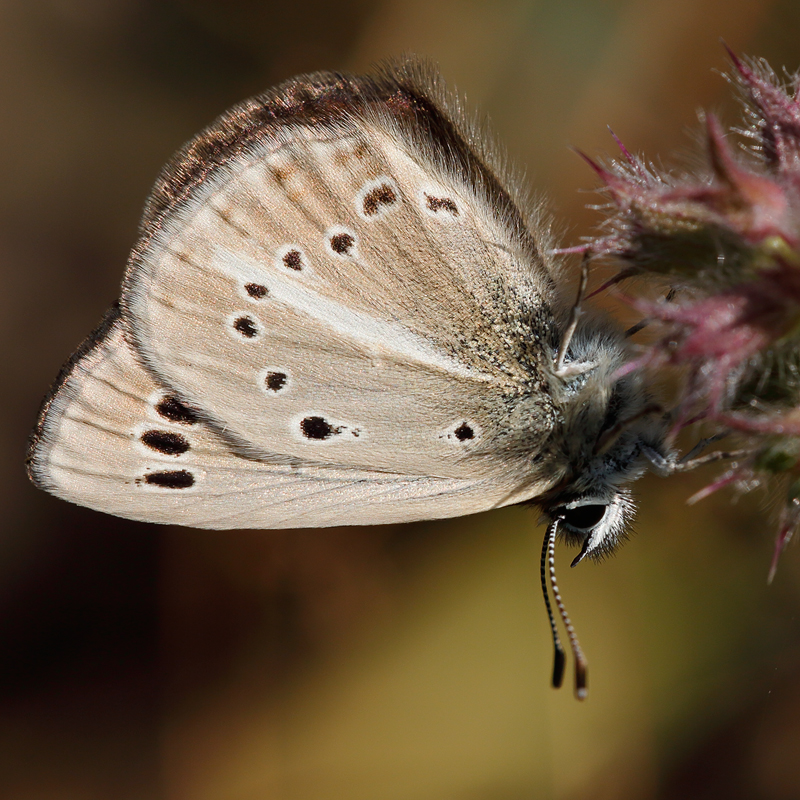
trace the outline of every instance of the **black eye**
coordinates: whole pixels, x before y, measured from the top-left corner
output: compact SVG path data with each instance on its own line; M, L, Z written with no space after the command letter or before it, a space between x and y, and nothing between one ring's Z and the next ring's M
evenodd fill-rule
M607 507L606 505L594 504L587 504L563 511L563 519L566 524L573 528L580 530L589 530L595 527L604 517Z

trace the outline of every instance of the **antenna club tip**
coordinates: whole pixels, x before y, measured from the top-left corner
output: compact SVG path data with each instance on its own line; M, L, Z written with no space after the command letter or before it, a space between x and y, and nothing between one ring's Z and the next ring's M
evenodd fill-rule
M575 668L575 695L577 699L584 700L588 694L587 683L587 665L584 659L580 658L576 663Z
M560 688L563 682L566 662L566 657L563 650L558 649L555 651L554 658L552 684L553 688Z

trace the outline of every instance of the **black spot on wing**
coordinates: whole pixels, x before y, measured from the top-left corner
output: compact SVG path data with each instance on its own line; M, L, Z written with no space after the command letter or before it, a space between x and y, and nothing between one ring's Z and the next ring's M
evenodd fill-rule
M184 489L189 488L194 485L195 480L193 474L187 470L172 470L168 471L160 471L150 473L144 476L143 482L149 485L156 486L167 489Z
M443 211L457 217L459 213L458 207L454 200L448 197L436 197L426 193L425 195L427 208L432 212L437 213Z
M157 403L155 407L156 412L164 418L176 423L187 424L189 425L198 423L198 418L196 412L181 401L175 397L170 396L164 398Z
M339 255L346 256L351 254L355 245L355 238L352 234L343 232L332 235L330 238L330 245L332 250Z
M288 268L297 271L301 271L304 265L303 253L297 249L290 249L282 257L283 264Z
M475 435L472 427L465 422L463 422L460 426L455 429L454 433L457 439L462 442L473 439Z
M191 448L188 440L183 434L171 432L155 430L150 430L143 433L140 438L143 444L151 449L166 455L180 455L185 453Z
M381 206L391 206L397 202L397 195L391 185L384 183L372 189L364 195L362 203L363 211L366 216L375 216L381 210Z
M278 392L286 385L287 379L287 375L282 372L274 371L272 372L268 372L265 379L265 384L268 389L274 392Z
M258 328L254 320L251 317L243 316L236 319L233 324L234 329L246 338L253 338L257 336L258 332Z
M439 438L445 439L465 445L479 438L479 432L474 425L464 420L456 426L448 431L440 434Z
M341 433L342 428L333 426L321 416L310 416L301 420L300 425L301 431L306 438L317 440L325 440L334 435Z
M244 288L249 296L254 299L259 300L267 296L268 292L267 287L260 284L252 283L247 283Z

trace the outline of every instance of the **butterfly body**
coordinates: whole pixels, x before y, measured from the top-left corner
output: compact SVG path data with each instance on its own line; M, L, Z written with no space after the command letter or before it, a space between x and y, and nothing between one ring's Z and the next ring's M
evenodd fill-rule
M572 305L548 255L545 229L482 131L466 121L455 100L414 63L359 79L325 72L297 79L231 110L182 149L161 175L150 197L123 284L121 301L65 369L45 404L32 440L28 469L35 483L68 500L134 519L215 528L373 524L455 516L530 500L566 517L587 504L609 509L608 519L583 531L584 553L601 554L617 541L628 502L623 485L641 473L643 448L661 449L661 428L636 417L649 402L634 376L612 379L625 357L622 339L605 319L584 317L565 355L575 372L566 378L555 366ZM626 419L634 420L605 451L597 447L604 434Z

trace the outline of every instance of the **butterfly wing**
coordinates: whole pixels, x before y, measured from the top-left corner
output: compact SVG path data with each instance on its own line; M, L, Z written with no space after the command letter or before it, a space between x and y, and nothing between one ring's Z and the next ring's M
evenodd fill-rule
M134 519L208 527L290 527L393 522L461 515L538 497L564 477L558 458L543 449L560 416L552 395L552 358L559 341L563 307L542 254L540 226L523 215L524 203L480 131L470 126L437 84L412 65L363 79L324 73L299 79L233 109L186 146L163 172L148 202L138 243L132 253L120 304L67 365L44 405L27 461L33 482L68 500Z
M556 416L548 392L546 349L559 341L551 306L555 292L537 242L517 203L488 165L482 139L452 111L444 111L442 93L413 70L400 70L369 79L323 74L300 79L232 110L185 148L156 184L123 288L123 314L147 370L206 414L242 451L261 460L474 481L490 478L500 485L526 481ZM540 474L535 495L556 478Z
M144 370L129 343L115 308L69 363L46 402L32 442L28 465L33 482L64 499L127 518L158 523L173 523L208 528L289 528L346 524L372 524L452 516L483 510L505 502L503 487L492 481L445 479L254 460L239 452L234 444Z

